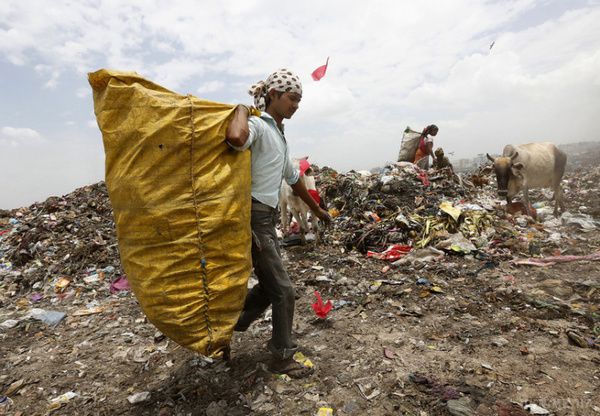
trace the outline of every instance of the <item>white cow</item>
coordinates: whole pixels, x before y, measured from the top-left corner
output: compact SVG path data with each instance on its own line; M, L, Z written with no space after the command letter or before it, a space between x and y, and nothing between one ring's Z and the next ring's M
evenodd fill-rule
M283 181L280 192L280 210L282 231L285 237L289 234L290 217L288 209L298 224L300 229L300 236L303 243L306 242L305 236L309 229L308 214L310 209L285 181ZM301 175L299 180L303 181L307 190L316 190L316 184L313 170L309 168L304 175ZM315 237L319 242L319 219L311 212L310 223ZM294 168L299 169L300 160L306 160L306 158L300 159L293 159Z
M523 189L525 207L529 211L529 189L549 187L553 188L555 202L554 215L558 215L558 208L564 209L563 194L561 186L562 177L564 173L567 160L567 155L550 142L541 142L515 146L511 145L505 146L502 156L494 158L487 154L488 159L492 161L496 175L498 187L498 194L503 197L510 203L512 198Z

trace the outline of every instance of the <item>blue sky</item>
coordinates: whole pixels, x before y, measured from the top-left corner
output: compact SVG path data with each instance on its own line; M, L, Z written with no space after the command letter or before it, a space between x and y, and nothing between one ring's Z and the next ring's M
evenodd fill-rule
M104 157L100 133L95 122L87 73L102 68L134 71L174 91L228 103L251 103L247 88L281 66L296 70L305 85L300 111L287 123L286 130L293 156L309 155L313 162L341 170L373 168L396 158L404 126L420 129L433 122L441 128L435 142L456 157L470 157L482 152L499 153L505 144L544 140L562 143L600 139L600 126L596 121L600 103L600 1L428 1L328 2L226 1L65 1L3 0L0 9L0 209L23 206L103 179ZM327 76L317 83L310 79L311 72L331 57Z

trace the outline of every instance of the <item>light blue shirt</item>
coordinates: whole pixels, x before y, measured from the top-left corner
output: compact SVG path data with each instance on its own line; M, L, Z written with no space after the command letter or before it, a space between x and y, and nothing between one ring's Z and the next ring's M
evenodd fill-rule
M262 112L260 117L252 116L248 118L249 136L244 146L230 146L238 151L242 151L251 148L251 171L252 181L251 192L253 198L269 206L276 208L279 202L279 194L283 178L290 185L296 184L299 179L299 171L293 167L285 137L278 127L274 119L267 112Z

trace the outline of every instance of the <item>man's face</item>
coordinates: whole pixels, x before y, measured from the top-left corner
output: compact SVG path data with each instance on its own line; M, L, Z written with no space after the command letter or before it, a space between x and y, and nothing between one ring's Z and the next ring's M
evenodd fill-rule
M271 100L271 108L284 118L286 119L290 119L299 107L299 104L302 98L300 94L293 92L286 92L278 96L278 94L273 94Z

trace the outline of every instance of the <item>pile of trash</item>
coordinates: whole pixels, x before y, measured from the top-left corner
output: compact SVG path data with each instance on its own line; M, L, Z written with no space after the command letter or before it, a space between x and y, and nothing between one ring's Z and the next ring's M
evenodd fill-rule
M233 366L187 352L172 342L147 321L130 291L120 264L111 205L103 182L26 207L0 213L0 343L4 356L0 400L28 414L57 411L63 414L80 414L83 406L91 406L103 414L185 414L206 410L206 414L275 413L278 406L289 414L328 412L337 414L394 413L414 414L417 409L429 409L431 414L492 414L550 414L563 404L550 401L557 393L577 397L580 407L600 412L594 389L600 344L597 267L600 260L600 217L597 213L600 169L568 173L563 181L568 211L554 218L551 192L539 189L529 193L535 218L525 214L517 202L509 207L497 197L495 177L485 167L460 176L449 170L422 170L401 162L374 172L339 173L329 168L316 168L319 189L334 219L321 245L285 248L283 256L298 293L295 329L318 372L308 383L269 373L260 358L271 331L272 315L268 312L245 333L233 338Z
M496 183L492 172L483 168L462 176L447 169L423 171L411 163L399 162L386 166L375 173L364 171L337 172L331 168L314 166L320 191L334 220L326 238L348 251L355 250L371 257L395 261L402 257L431 259L446 253L479 256L495 260L509 260L517 256L559 255L565 251L564 238L572 238L564 232L572 229L574 238L583 238L580 234L600 228L600 168L571 173L565 178L563 186L569 209L558 218L553 217L553 203L548 189L531 191L535 219L520 210L512 211L496 197ZM0 281L8 294L22 293L32 289L39 289L49 282L54 287L61 282L97 278L111 282L122 276L111 206L104 183L100 182L76 190L62 197L50 197L46 201L10 211L0 211Z
M569 204L580 212L596 218L600 218L600 166L595 168L582 170L574 172L568 175L565 186L568 191L568 196ZM600 160L600 157L596 161Z
M8 294L12 295L34 289L42 289L49 282L58 291L62 292L70 282L90 282L94 280L104 280L108 282L118 279L122 274L111 206L104 183L100 183L80 188L69 194L62 197L50 197L46 201L10 211L0 211L0 281Z
M411 163L399 162L382 168L379 173L363 171L342 174L326 167L319 169L319 186L330 207L330 213L335 219L331 237L348 251L355 250L373 257L394 261L414 250L408 257L422 258L447 253L470 254L493 258L497 260L508 260L517 255L560 255L562 233L558 228L566 224L583 231L597 229L600 224L595 218L598 202L588 198L599 190L589 186L597 184L600 174L598 170L566 179L564 187L568 199L579 206L572 207L559 218L554 218L551 197L545 190L532 192L533 212L528 216L520 201L507 205L496 198L496 183L492 170L482 167L463 177L447 169L423 171Z

